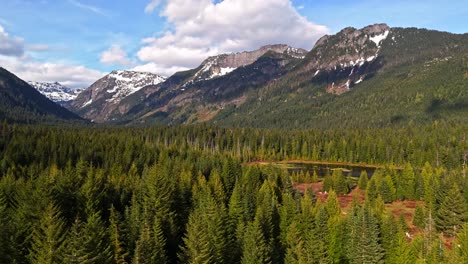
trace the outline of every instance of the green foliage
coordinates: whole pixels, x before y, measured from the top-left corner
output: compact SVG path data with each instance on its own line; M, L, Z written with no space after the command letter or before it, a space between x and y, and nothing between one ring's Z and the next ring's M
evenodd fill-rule
M462 224L466 218L466 204L457 185L455 184L450 185L452 186L448 186L448 190L444 194L443 200L437 212L436 225L438 230L442 231L449 235L455 235L460 229Z
M252 223L249 223L246 229L244 237L243 249L242 264L267 264L272 262L270 256L271 252L269 248L268 243L265 238L263 234L261 226L256 221Z
M30 256L31 262L40 264L53 263L62 263L63 259L63 250L66 233L63 222L58 211L57 207L52 204L49 204L43 213L39 223L34 229L32 237L32 244Z
M364 205L358 212L354 212L350 219L349 219L347 252L351 263L383 263L384 255L383 249L380 243L380 231L378 227L377 220L373 215L368 205Z
M38 258L41 262L70 263L241 263L312 263L401 262L409 255L409 260L456 263L463 256L456 248L440 250L439 230L455 236L462 246L465 218L452 218L464 215L466 208L465 190L468 183L460 171L459 157L465 146L460 142L465 128L459 125L391 130L302 131L271 131L251 129L240 130L195 126L171 128L127 128L31 127L0 124L0 220L4 223L0 228L0 263L35 263ZM327 201L323 204L323 194L316 196L308 184L302 194L294 187L287 172L274 166L253 165L248 163L262 158L276 160L291 157L300 158L303 152L316 158L353 162L357 154L361 162L380 162L387 159L395 160L395 165L381 165L385 168L377 170L367 183L367 203L361 207L361 191L354 191L354 202L347 209L340 208L341 197L336 190L357 182L356 178L336 172L323 180L330 185ZM416 207L415 225L419 216L426 227L417 230L410 241L383 203L396 199L396 188L404 189L402 165L417 156L408 152L408 145L421 157L410 163L415 177L414 188L415 198L426 201L426 213L420 216ZM440 160L448 160L455 167L435 168L422 160L428 158L436 164L437 156L431 152L437 146L441 147ZM418 182L424 182L424 191L418 194ZM230 179L235 179L234 186L228 188ZM306 152L301 142L308 142ZM451 151L458 161L451 161ZM303 180L310 181L304 172Z
M366 171L364 170L363 170L360 175L358 183L359 188L362 190L366 190L368 181L368 176Z
M422 206L418 204L415 208L415 212L413 220L413 223L415 226L420 228L423 229L425 228L425 215L424 210Z

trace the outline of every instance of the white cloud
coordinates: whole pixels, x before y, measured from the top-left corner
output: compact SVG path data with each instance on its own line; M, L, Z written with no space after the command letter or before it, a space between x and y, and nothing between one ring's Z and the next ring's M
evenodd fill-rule
M20 57L24 55L24 40L18 37L10 36L4 29L0 24L0 55L9 56Z
M0 67L4 68L26 81L30 81L53 82L57 81L66 86L73 88L85 88L97 80L105 75L105 74L95 70L89 69L83 66L69 65L54 63L42 63L23 58L23 59L1 56L0 57Z
M263 45L283 43L300 48L311 49L317 39L328 32L328 27L315 24L299 14L290 0L227 0L217 3L210 0L153 0L146 7L145 12L151 12L159 5L163 6L161 14L172 26L173 30L165 32L162 36L146 38L141 41L145 45L138 51L137 55L140 60L151 65L153 69L173 68L171 69L197 67L206 57L222 53L235 52L256 49Z
M145 8L145 12L148 13L152 13L156 7L160 4L161 0L152 0Z
M176 72L182 71L189 70L189 68L176 66L167 67L158 65L159 64L152 63L148 63L146 64L137 66L130 70L144 72L149 72L161 75L166 77L171 75Z
M65 63L45 63L37 61L26 52L36 52L49 50L49 46L44 44L35 44L25 45L23 39L18 37L11 37L0 24L0 67L4 68L26 81L54 82L57 81L72 88L85 88L97 80L105 75L104 73L81 66L64 64Z
M133 64L133 63L128 57L126 52L118 45L113 45L108 49L101 53L100 59L101 63L103 63L109 65L117 65L128 66Z

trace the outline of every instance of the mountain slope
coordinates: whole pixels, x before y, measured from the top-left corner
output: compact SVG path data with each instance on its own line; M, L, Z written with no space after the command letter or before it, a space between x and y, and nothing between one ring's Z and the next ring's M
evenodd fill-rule
M51 100L62 105L69 102L74 100L78 95L78 94L82 92L82 89L72 89L62 85L57 82L52 83L46 82L28 82L31 86L37 90Z
M81 120L81 118L64 108L51 101L27 83L5 69L0 67L0 120L23 122L56 121L57 120Z
M126 97L138 91L144 87L150 85L155 85L164 81L165 77L150 73L130 71L114 71L97 81L78 95L76 99L72 102L68 108L81 116L96 122L108 121L111 113L114 111L125 111L119 107L120 102Z
M214 123L226 126L281 127L305 128L310 127L332 128L341 127L374 127L413 123L428 123L438 120L449 120L468 123L468 66L468 34L459 35L429 30L412 28L389 28L385 25L379 24L360 29L347 28L333 36L327 36L318 41L314 48L297 67L272 86L261 88L240 106L225 109L212 119ZM380 40L377 44L372 39Z
M122 101L122 107L129 110L120 120L124 122L130 122L137 123L141 122L175 124L201 122L210 120L220 111L229 105L238 105L243 103L246 98L245 94L266 84L284 75L305 56L306 51L279 44L281 45L268 45L254 51L230 54L224 54L208 58L198 68L188 71L176 73L159 86L148 86Z

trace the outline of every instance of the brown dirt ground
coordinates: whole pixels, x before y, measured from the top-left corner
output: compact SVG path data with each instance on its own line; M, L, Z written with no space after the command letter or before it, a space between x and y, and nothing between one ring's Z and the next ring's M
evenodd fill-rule
M413 220L416 204L424 205L424 201L416 201L406 200L404 201L397 201L390 203L385 204L386 209L393 214L395 218L399 218L401 213L403 215L410 229L409 235L410 233L411 239L416 234L417 234L423 231L413 225ZM304 194L306 189L312 190L315 194L317 198L324 202L327 200L328 194L323 191L323 185L322 181L317 183L293 183L293 188L297 190L302 194ZM363 191L357 187L348 194L344 195L339 195L338 198L339 204L343 211L343 215L347 213L353 200L353 196L356 195L360 203L364 203L365 196ZM448 237L444 237L444 242L447 247L450 248L453 241L453 239Z

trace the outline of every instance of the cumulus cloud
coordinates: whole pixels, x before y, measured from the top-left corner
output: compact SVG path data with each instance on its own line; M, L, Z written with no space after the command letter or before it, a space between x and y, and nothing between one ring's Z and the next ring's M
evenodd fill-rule
M0 57L0 66L15 74L20 78L27 81L53 82L57 81L66 86L73 88L85 88L97 80L105 75L105 74L95 70L89 69L83 66L68 65L57 63L44 63L28 60L30 59L23 59L1 56Z
M188 70L191 68L176 66L165 67L167 66L161 66L155 63L148 63L146 64L137 66L130 70L142 72L149 72L161 75L166 77L171 75L176 72Z
M18 37L10 36L4 29L0 24L0 55L9 56L20 57L24 55L24 40Z
M103 63L109 65L115 65L128 66L133 64L133 63L128 57L127 53L118 45L113 45L108 49L101 53L100 59L101 63Z
M105 75L104 73L81 66L73 65L69 65L61 63L45 63L34 60L35 59L26 53L31 52L39 52L48 50L50 46L43 44L34 44L26 45L21 37L11 37L0 24L0 67L4 68L26 81L54 82L57 81L71 88L85 88L97 80Z
M146 7L145 12L151 12L160 4L162 8L161 15L170 23L173 29L164 33L162 36L142 39L143 46L137 53L138 58L154 69L176 68L190 68L198 66L205 58L222 53L236 52L256 49L263 45L283 43L300 48L311 49L317 39L328 32L328 28L314 23L301 16L289 0L227 0L215 2L211 0L153 0Z

